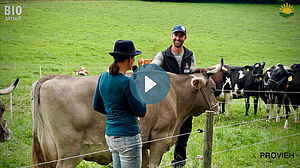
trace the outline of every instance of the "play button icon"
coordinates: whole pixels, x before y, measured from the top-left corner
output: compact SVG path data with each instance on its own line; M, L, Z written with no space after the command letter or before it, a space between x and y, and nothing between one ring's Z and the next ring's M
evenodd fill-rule
M158 85L156 83L147 76L145 76L145 91L146 93L155 86Z
M163 100L167 95L169 91L170 87L170 80L168 74L160 67L154 64L148 64L140 67L135 70L130 78L134 81L130 84L131 93L132 92L134 96L138 96L140 98L147 104L155 104Z

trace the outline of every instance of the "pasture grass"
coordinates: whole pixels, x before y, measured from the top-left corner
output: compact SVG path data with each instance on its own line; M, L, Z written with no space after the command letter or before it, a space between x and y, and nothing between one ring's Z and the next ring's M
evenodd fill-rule
M267 68L280 62L288 66L299 62L300 45L300 22L299 9L295 6L295 15L287 20L279 16L279 5L197 3L143 2L95 1L58 1L54 2L29 2L9 3L8 5L22 5L21 21L5 21L4 10L4 4L0 4L0 86L3 88L8 86L14 81L16 77L20 77L20 81L16 89L13 93L13 119L10 118L9 107L9 95L4 95L0 97L7 106L7 110L3 117L7 119L9 128L13 131L12 141L0 144L0 167L17 167L30 165L32 136L32 120L30 106L30 85L40 78L40 66L43 74L66 74L73 75L73 70L83 66L89 71L89 75L97 75L104 71L113 60L107 53L113 50L113 45L116 40L123 39L129 39L133 41L137 49L143 51L142 58L153 58L157 52L166 49L171 43L171 32L173 25L182 24L186 26L188 38L184 45L196 53L197 67L207 67L218 63L220 58L224 58L224 63L237 66L252 65L257 62L265 61ZM300 167L300 145L299 136L295 136L225 152L213 154L213 167ZM271 140L300 132L300 125L293 123L292 114L288 131L283 129L284 120L279 123L275 123L274 119L269 123L262 121L230 127L214 129L213 153ZM264 105L260 100L260 109L257 116L253 116L253 107L250 108L250 116L244 118L244 109L243 100L233 100L230 110L230 117L227 118L223 115L214 119L215 127L263 118L266 116ZM198 155L202 155L203 135L196 133L191 135L187 149L187 158L194 158ZM259 158L260 152L290 152L295 154L295 158L287 159L265 159ZM204 114L193 119L193 131L204 127ZM173 147L164 155L161 166L170 164L173 154ZM186 167L201 167L202 161L195 159L187 161ZM84 161L77 167L81 168L92 167L103 167L93 163Z

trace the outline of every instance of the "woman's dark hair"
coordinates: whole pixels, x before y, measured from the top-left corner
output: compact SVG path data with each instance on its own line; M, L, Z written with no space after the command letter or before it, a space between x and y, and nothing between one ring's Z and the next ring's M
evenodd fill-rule
M134 56L118 55L112 57L114 57L114 62L110 65L109 70L109 74L111 75L115 75L115 76L119 74L119 67L117 63L118 62L123 62L127 59L135 57Z

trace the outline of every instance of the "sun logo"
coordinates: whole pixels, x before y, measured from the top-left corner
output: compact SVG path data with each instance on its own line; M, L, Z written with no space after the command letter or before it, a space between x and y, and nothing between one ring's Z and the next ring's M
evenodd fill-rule
M280 6L282 7L278 9L280 9L280 13L279 14L284 17L287 18L288 18L294 15L294 7L291 5L287 3Z

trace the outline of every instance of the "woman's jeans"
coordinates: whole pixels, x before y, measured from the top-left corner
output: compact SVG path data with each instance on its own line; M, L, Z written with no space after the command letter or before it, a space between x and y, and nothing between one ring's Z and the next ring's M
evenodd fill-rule
M141 136L142 135L138 134L134 136L111 136L105 135L106 141L109 148L110 152L112 152L113 164L113 168L141 168L142 160L142 145Z

